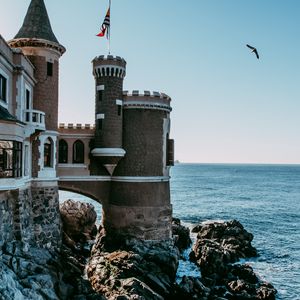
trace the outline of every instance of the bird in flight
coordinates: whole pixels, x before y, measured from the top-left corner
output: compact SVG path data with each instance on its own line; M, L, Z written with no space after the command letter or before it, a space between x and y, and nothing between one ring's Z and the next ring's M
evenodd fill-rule
M255 53L255 54L257 58L258 59L259 59L259 55L256 48L251 46L247 44L245 45L252 50L251 52Z

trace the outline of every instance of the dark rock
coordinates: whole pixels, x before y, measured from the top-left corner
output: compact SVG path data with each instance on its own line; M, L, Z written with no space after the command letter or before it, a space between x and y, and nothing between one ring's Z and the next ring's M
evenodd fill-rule
M157 241L143 241L132 239L125 240L123 236L122 243L116 242L100 233L94 246L93 245L92 255L87 267L87 274L94 290L103 294L109 299L122 299L119 297L126 297L123 299L162 299L169 298L175 278L178 264L179 254L178 250L171 241L155 242Z
M192 242L190 236L190 229L182 225L180 219L174 218L173 217L172 224L172 234L175 239L175 246L178 247L179 251L182 252L190 246Z
M200 278L197 278L188 276L184 276L181 281L179 285L176 286L175 291L173 298L174 299L200 299L204 300L209 298L208 297L210 293L210 289L208 288L202 283Z
M70 246L75 246L77 242L83 243L87 241L95 239L95 234L97 230L95 223L96 223L97 215L93 205L88 203L76 202L70 199L60 204L60 212L63 226L64 238L65 243Z

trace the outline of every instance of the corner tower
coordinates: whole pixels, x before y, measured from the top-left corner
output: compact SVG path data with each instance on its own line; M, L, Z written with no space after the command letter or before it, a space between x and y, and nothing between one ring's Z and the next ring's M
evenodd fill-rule
M20 49L33 65L35 82L32 90L25 86L26 91L25 95L21 96L24 105L25 121L29 115L33 122L42 123L44 126L35 131L35 132L26 138L31 142L32 158L32 168L31 175L34 180L31 184L30 189L32 201L32 232L34 232L35 245L43 247L59 247L61 243L61 226L59 214L58 181L56 172L57 168L57 148L58 126L58 96L59 74L59 60L66 49L59 43L52 30L45 4L43 0L31 0L31 1L22 26L18 33L12 40L8 41L10 47Z
M32 0L29 7L22 26L15 38L7 43L13 48L21 48L23 53L30 59L35 68L35 77L37 81L33 97L33 108L45 112L45 119L46 129L49 130L57 131L58 121L58 85L59 59L66 49L59 43L52 30L47 11L43 0Z

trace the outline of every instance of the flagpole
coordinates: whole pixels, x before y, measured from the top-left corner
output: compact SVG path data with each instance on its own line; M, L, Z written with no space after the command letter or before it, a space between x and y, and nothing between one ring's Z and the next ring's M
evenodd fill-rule
M109 27L108 31L109 29L109 33L108 38L109 36L108 45L108 51L110 56L110 48L111 44L110 46L111 42L110 40L111 32L111 0L109 0L109 4L110 18L110 23Z

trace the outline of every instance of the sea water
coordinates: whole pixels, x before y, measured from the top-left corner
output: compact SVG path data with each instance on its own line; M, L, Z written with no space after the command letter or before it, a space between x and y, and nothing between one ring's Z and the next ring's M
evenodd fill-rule
M252 265L256 273L264 280L271 282L278 291L277 300L300 300L300 165L279 165L187 164L175 164L171 171L171 199L173 206L173 216L181 219L185 225L192 227L196 224L210 220L228 220L237 219L244 225L245 229L254 234L253 246L258 249L259 257L242 261ZM198 272L192 264L181 262L180 267L180 275L188 275L197 276ZM61 201L69 198L82 201L92 201L82 196L65 192L60 192ZM98 215L101 219L101 205L96 207Z

